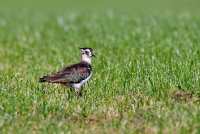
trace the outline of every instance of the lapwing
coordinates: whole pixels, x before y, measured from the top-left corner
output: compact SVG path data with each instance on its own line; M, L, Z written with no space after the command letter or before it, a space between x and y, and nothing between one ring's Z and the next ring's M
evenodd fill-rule
M43 82L60 84L64 85L73 89L75 89L76 94L79 96L83 95L81 94L82 86L91 78L92 74L92 70L91 61L93 56L95 56L92 48L80 48L81 54L81 60L79 63L68 66L55 73L41 77L39 80L39 82Z

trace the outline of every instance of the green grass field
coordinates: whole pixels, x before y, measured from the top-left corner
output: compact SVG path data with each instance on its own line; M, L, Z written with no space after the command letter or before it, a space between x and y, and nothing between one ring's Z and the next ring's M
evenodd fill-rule
M76 11L68 12L30 12L25 10L21 10L17 12L11 11L10 12L4 11L0 12L0 125L0 133L99 133L200 133L200 34L200 18L192 14L183 13L179 15L170 14L160 15L134 15L112 11L98 12L80 12ZM84 87L83 97L78 98L69 89L62 86L38 83L38 78L50 72L53 72L67 65L80 61L79 47L91 47L95 49L96 57L93 61L93 68L94 72L91 81Z

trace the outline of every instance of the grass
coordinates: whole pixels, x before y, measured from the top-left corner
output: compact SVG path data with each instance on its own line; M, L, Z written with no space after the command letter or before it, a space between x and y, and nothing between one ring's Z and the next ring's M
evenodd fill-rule
M200 18L191 14L155 16L134 16L127 14L111 12L97 13L82 12L52 13L26 12L22 10L21 12L1 12L0 15L0 87L0 133L60 133L64 132L71 133L180 133L200 133L200 108L199 104L200 96L200 83L199 79L200 73L200 49L199 45L200 41ZM77 98L74 93L64 87L56 85L42 84L38 83L38 78L46 73L53 72L66 65L78 62L80 57L78 48L87 46L94 48L97 56L93 61L93 67L94 73L92 79L84 89L84 94L82 98Z

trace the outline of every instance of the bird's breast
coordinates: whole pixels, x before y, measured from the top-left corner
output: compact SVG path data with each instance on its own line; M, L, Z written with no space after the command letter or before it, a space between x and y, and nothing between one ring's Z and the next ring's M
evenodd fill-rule
M85 79L83 80L78 83L76 83L72 84L72 87L77 89L81 88L81 86L85 84L91 77L92 75L92 71L89 76Z

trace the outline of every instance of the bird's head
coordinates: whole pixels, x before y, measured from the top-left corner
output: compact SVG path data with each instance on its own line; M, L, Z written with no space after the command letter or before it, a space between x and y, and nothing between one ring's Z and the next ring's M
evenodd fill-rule
M90 64L91 64L91 61L92 57L96 56L94 54L94 52L92 48L80 48L81 54L81 60Z

